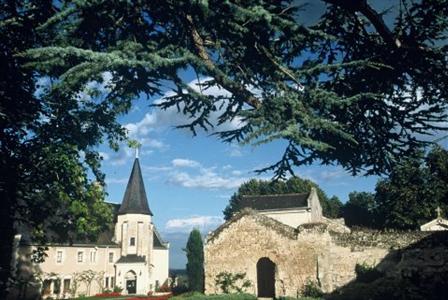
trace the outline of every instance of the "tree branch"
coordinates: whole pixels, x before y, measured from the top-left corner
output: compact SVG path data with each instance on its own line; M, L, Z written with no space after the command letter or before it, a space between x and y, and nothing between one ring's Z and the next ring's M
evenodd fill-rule
M380 14L375 11L367 2L367 0L323 0L324 2L335 5L352 12L360 12L370 21L384 41L395 48L399 48L403 46L401 42L398 38L397 39L387 26L383 20Z
M217 83L230 92L234 95L243 98L245 103L256 109L260 107L261 103L253 94L248 91L243 87L229 78L220 70L216 67L214 63L210 58L206 50L205 46L204 41L195 27L191 15L187 15L186 17L193 42L197 55L202 59L205 65L215 76L213 76Z

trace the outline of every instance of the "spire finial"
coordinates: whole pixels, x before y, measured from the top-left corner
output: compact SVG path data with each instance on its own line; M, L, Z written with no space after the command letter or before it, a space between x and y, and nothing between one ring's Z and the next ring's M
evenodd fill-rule
M135 149L135 158L138 159L139 157L139 150L140 146L137 146Z
M441 217L441 210L439 205L436 209L437 214L437 218L440 219Z

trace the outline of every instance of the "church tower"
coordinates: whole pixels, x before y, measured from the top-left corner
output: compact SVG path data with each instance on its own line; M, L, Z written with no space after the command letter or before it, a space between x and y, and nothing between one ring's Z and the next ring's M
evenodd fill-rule
M151 276L153 264L153 248L154 226L152 222L152 213L148 205L147 198L138 157L136 157L126 189L121 206L118 211L117 220L115 227L115 240L121 247L121 255L116 264L117 283L121 285L129 294L140 293L145 294L151 288L149 283Z

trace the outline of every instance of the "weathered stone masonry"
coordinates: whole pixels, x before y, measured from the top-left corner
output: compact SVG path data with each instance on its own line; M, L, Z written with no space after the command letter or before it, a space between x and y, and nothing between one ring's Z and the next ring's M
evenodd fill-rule
M259 259L266 257L275 263L275 296L298 296L303 290L305 284L309 281L317 283L324 292L330 292L349 283L356 277L355 268L357 264L366 264L370 266L377 266L387 271L390 264L387 256L393 251L402 249L423 239L431 234L426 232L390 233L370 231L334 232L328 224L322 223L312 223L304 224L295 229L251 210L245 210L226 223L207 238L205 249L205 290L208 295L221 292L215 284L215 278L220 272L241 273L246 273L246 278L252 281L252 286L246 291L257 295L257 271L256 266ZM407 251L401 258L403 265L410 265L409 256L415 257L416 253ZM439 256L439 264L448 257L442 252Z

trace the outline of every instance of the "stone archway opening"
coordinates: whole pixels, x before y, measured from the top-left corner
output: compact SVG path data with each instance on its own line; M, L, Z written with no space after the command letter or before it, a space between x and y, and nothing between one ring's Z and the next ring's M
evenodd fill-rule
M135 272L131 270L125 274L125 278L127 294L136 294L137 278L137 276Z
M275 298L275 270L276 264L266 257L258 259L257 266L257 283L258 297L263 298Z

